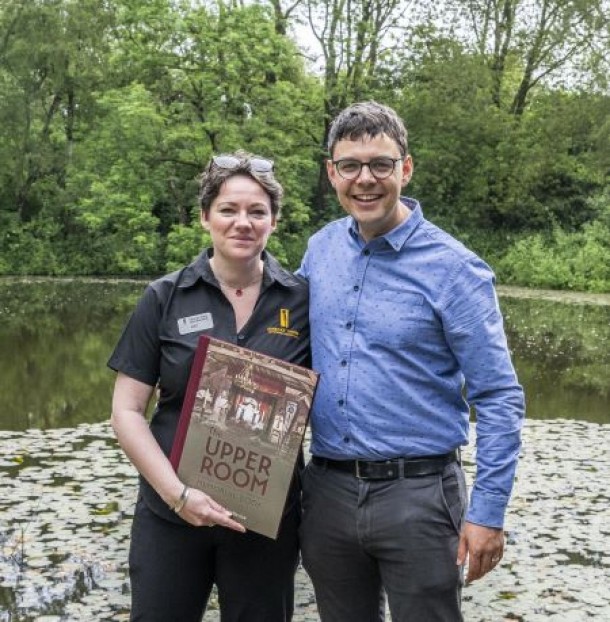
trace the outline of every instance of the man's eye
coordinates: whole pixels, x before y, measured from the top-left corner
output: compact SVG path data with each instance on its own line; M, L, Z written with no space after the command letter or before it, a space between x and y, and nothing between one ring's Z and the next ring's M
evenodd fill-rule
M393 161L384 159L380 159L371 161L371 167L375 172L382 173L387 173L393 169Z
M345 160L340 162L340 167L342 171L347 172L353 172L359 169L360 166L359 162L355 161L349 161Z
M267 213L266 211L261 209L262 210L256 210L249 212L249 216L256 219L261 219L266 217Z

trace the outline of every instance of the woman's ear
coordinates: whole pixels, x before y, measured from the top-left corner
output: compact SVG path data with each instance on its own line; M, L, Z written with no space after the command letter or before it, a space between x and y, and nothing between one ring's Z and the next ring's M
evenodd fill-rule
M200 221L202 226L205 230L209 231L210 228L209 223L209 212L202 209L200 212Z

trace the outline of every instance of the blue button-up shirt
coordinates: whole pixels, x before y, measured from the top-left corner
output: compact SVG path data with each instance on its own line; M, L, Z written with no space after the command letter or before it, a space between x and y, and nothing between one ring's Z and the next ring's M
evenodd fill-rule
M524 415L524 397L511 362L494 284L494 274L484 262L455 239L425 219L416 200L401 199L413 211L408 219L386 234L365 242L359 235L356 222L349 217L331 223L311 237L299 273L310 281L310 313L313 366L321 375L312 411L312 454L333 459L381 460L397 457L415 457L447 453L468 442L469 404L476 412L477 452L477 473L467 515L469 522L501 528L512 487L520 446L520 432Z

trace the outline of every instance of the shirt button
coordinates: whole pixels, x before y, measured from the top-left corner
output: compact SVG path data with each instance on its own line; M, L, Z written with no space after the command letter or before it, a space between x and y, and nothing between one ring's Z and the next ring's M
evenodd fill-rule
M339 406L343 406L344 405L344 401L345 400L342 399L338 400L338 404Z
M237 340L243 340L245 339L245 335L243 334L238 334L237 338L239 339Z
M367 256L371 255L370 254L370 249L369 251L368 249L364 251L364 255Z
M349 329L353 328L352 327L352 323L350 322L349 322L346 324L346 328Z
M343 439L343 440L345 443L349 443L350 442L350 438L347 436L346 435Z
M345 367L347 365L347 361L346 360L342 360L340 364L341 364L342 367Z
M358 290L359 292L359 286L357 285L356 284L353 288L353 290L357 292Z

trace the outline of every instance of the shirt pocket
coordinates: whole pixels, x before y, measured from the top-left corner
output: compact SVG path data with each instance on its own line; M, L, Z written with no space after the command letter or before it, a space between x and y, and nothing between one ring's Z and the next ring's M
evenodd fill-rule
M422 294L416 292L389 290L385 289L374 294L366 306L366 312L361 315L363 320L361 324L372 344L377 344L397 346L420 344L422 340L431 340L441 329L440 321L433 309Z

